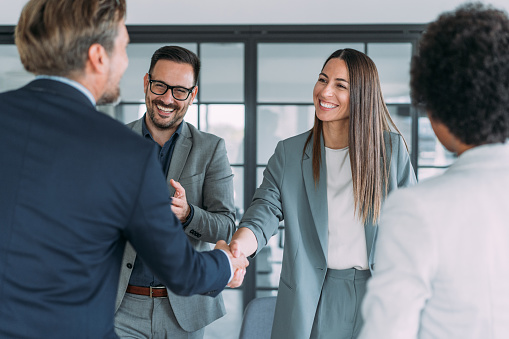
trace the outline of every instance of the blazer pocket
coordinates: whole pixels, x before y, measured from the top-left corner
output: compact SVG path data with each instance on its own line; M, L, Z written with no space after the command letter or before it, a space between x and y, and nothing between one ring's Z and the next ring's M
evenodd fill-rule
M183 186L186 184L191 184L196 182L203 181L204 179L205 174L203 173L199 173L194 175L185 177L181 177L179 181L182 186Z
M294 289L290 283L281 275L280 278L280 280L281 284L279 285L284 285L288 290L293 291Z

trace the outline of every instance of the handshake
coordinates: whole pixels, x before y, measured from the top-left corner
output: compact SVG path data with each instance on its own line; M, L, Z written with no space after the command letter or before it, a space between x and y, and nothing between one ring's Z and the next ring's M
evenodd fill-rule
M218 241L214 249L219 249L225 251L229 258L234 272L234 276L227 286L234 288L238 287L242 284L246 271L246 267L250 264L246 258L246 253L250 255L255 252L257 245L257 241L253 232L246 228L241 228L235 232L229 245L223 240ZM175 190L175 193L172 198L172 203L171 207L172 211L183 224L185 222L190 212L190 208L187 199L185 190L180 183L172 179L171 178L170 183Z
M249 262L247 259L245 254L239 249L239 245L237 241L232 241L229 246L224 240L221 240L216 243L215 249L219 249L225 251L229 257L234 274L232 280L226 286L233 288L239 287L242 283L246 272L246 267L249 266Z

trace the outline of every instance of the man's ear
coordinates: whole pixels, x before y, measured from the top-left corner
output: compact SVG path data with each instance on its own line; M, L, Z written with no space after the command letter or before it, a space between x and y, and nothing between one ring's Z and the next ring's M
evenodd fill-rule
M432 112L428 111L427 113L432 128L437 138L444 147L451 152L458 153L458 149L459 141L450 131L448 127L438 119L433 116Z
M148 73L146 73L143 79L144 84L143 86L143 90L145 94L147 94L148 84L149 80L148 77Z
M88 61L90 64L92 71L100 74L104 74L108 72L109 62L109 57L105 49L102 45L96 43L91 45L88 51Z
M193 105L192 104L194 101L198 91L198 86L196 85L191 93L191 99L189 105Z

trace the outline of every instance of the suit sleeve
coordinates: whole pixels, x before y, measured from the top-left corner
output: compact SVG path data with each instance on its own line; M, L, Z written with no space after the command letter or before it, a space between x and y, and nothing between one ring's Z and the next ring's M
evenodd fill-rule
M171 211L171 204L166 183L155 155L152 153L147 157L145 169L139 181L139 194L133 204L131 217L128 226L125 230L125 235L141 258L164 285L177 294L181 295L204 294L215 296L223 290L227 283L230 276L230 269L228 259L223 252L216 250L205 252L198 252L193 249L185 234L179 221Z
M277 233L279 224L284 219L281 192L281 187L283 179L285 162L284 146L284 142L280 141L277 146L275 152L271 157L263 173L263 180L260 186L255 193L252 202L241 220L239 227L247 227L252 230L256 237L258 242L258 246L255 255L267 244L271 237Z
M400 339L418 338L421 312L432 293L432 283L437 267L438 260L436 238L426 220L426 212L420 209L421 204L415 196L412 189L397 191L388 198L380 221L376 257L376 267L371 278L368 283L368 290L362 305L362 312L365 323L360 335L362 339Z
M199 240L211 243L215 243L220 240L230 241L235 229L235 208L234 199L233 176L226 152L225 143L223 139L219 139L215 149L211 157L210 163L206 170L203 186L203 209L193 204L194 216L185 229L188 234L192 229L201 234Z

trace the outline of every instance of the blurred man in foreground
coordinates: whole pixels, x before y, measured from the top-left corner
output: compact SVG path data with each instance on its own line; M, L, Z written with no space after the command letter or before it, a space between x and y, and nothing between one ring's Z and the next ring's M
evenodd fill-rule
M116 121L96 111L94 104L114 102L119 98L119 81L128 64L126 49L129 40L124 21L126 0L31 0L25 5L16 28L15 37L21 60L27 70L37 75L37 79L21 89L0 94L0 225L2 233L0 246L0 338L117 338L113 328L114 306L121 260L126 240L130 242L146 264L162 282L176 293L184 295L197 294L217 295L234 275L229 286L240 286L247 260L229 259L227 243L221 242L215 247L222 249L203 253L196 252L189 243L179 221L172 212L168 191L152 144L140 138Z

